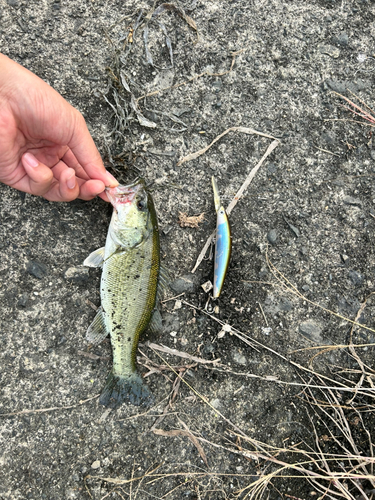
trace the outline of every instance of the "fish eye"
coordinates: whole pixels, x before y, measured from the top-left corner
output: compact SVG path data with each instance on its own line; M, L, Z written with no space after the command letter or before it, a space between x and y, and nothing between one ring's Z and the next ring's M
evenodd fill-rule
M141 200L143 199L139 200L138 200L137 204L137 208L140 210L144 210L146 207L146 205L145 200Z

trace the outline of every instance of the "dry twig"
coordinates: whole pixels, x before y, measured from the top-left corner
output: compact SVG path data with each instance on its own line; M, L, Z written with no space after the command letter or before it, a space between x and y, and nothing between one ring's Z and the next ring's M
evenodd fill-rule
M220 364L220 359L211 360L207 360L203 358L200 358L182 351L153 343L148 343L139 345L148 347L153 350L159 351L168 354L191 360L197 363L204 364L212 364L216 365Z
M168 431L161 429L153 428L153 433L157 435L165 436L169 437L180 436L186 436L193 444L197 449L199 454L206 465L208 467L207 457L206 456L203 448L196 437L192 433L188 428L185 423L181 422L185 428L185 430L177 429L172 430Z
M268 147L261 159L258 163L251 171L238 191L231 201L226 210L226 211L229 216L231 212L236 205L255 176L257 172L265 160L279 144L279 140L275 139ZM215 231L213 231L207 240L203 248L198 257L195 265L191 272L194 273L199 266L203 259L208 249L212 242L215 235ZM220 137L229 131L235 129L244 129L244 127L233 127L229 129L223 134ZM274 138L272 136L268 136L260 133L259 134L270 138ZM245 129L253 131L251 133L259 133L251 129ZM210 144L212 145L218 138Z
M184 163L195 159L202 155L224 136L230 132L239 132L244 133L250 135L257 135L271 139L272 139L278 143L273 147L276 147L280 142L274 137L270 135L263 133L251 128L239 126L234 126L236 127L231 127L226 130L214 139L209 145L205 147L200 150L190 154L180 159L176 166L180 166Z
M0 414L0 417L8 417L22 415L40 413L45 413L53 411L63 410L75 408L83 405L88 402L98 398L101 395L97 395L93 396L84 400L82 400L75 404L66 406L55 407L36 409L29 409L23 410L16 412L12 412L8 413Z

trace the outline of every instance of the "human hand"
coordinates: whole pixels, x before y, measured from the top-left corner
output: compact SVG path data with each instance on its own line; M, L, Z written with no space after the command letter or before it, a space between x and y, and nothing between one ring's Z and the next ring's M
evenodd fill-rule
M105 169L99 153L88 130L83 116L59 94L40 78L0 53L0 181L21 191L41 196L51 201L70 201L77 198L88 200L98 195L108 202L104 191L105 187L115 187L119 183Z

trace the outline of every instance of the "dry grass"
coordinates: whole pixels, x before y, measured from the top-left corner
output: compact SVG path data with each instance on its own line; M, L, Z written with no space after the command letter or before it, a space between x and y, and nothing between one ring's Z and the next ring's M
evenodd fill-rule
M348 90L353 97L355 99L362 105L360 106L355 102L344 96L336 92L332 92L336 95L341 99L345 101L350 106L344 105L340 105L345 109L349 110L353 114L363 119L368 123L366 125L375 126L375 113L365 102L352 92ZM365 124L366 123L362 121L354 120L356 123Z
M177 416L181 428L168 431L153 427L156 434L169 438L186 437L192 441L208 466L204 449L214 448L241 457L246 462L251 461L257 467L257 476L249 474L237 474L211 471L181 464L164 464L137 477L133 475L128 479L93 476L86 477L88 482L101 480L115 487L110 491L120 493L119 488L129 498L148 498L150 485L165 483L159 487L165 492L162 497L150 496L150 498L180 498L181 488L188 486L198 492L197 498L247 499L260 500L267 498L271 490L278 491L279 485L286 482L305 481L314 495L312 498L326 499L373 500L375 491L374 458L374 447L368 423L375 407L365 402L364 398L358 399L358 392L355 386L345 393L345 400L341 388L336 389L326 385L325 380L317 373L311 374L308 381L301 378L302 389L299 395L302 407L306 408L312 431L312 441L288 447L279 447L258 441L240 429L217 409L212 407L208 400L191 386L180 374L170 367L182 383L186 384L195 395L228 425L227 431L215 440L204 439L200 433L192 430ZM224 481L229 478L233 481L238 480L246 484L230 493L224 485ZM169 366L160 354L165 366ZM290 494L289 498L299 499ZM299 490L303 489L299 483Z
M147 415L156 419L149 429L166 439L189 439L206 464L205 469L180 463L161 464L140 474L135 463L130 477L124 479L89 475L85 481L86 489L91 499L90 484L107 483L109 491L101 498L128 498L132 500L148 498L180 498L184 487L194 491L196 499L266 499L283 484L297 484L302 492L301 481L311 488L311 498L322 499L375 500L374 451L372 432L375 408L374 370L362 361L359 349L373 344L355 345L352 340L354 329L359 327L373 333L375 329L357 322L367 302L366 298L356 318L347 318L307 299L270 261L267 254L267 262L274 280L269 284L351 325L351 335L349 344L322 346L314 346L308 367L293 360L286 354L279 353L205 311L199 309L199 313L208 315L229 333L250 347L266 351L281 362L286 363L301 377L299 382L287 382L275 377L264 377L251 373L236 373L228 367L206 365L189 355L186 364L171 366L157 350L153 354L162 360L159 365L144 354L143 364L152 372L169 378L172 387L162 415ZM194 361L206 369L221 371L232 377L258 378L267 383L299 387L299 405L306 410L311 432L311 440L287 447L277 447L257 440L226 417L189 383L184 376ZM108 147L108 155L113 164L128 153L124 144L124 134L131 121L136 119L145 126L156 127L154 123L145 121L141 108L145 98L189 84L198 78L214 76L219 74L204 72L161 91L157 89L141 96L118 60L110 74L113 84L108 99L104 96L114 113L114 126L110 135L118 156L114 160ZM226 423L227 429L223 434L205 439L199 430L188 427L181 414L173 411L172 405L182 384L186 385L195 397L205 405L215 419L217 415ZM209 459L204 452L211 448L233 454L254 466L255 474L236 474L209 470ZM353 370L346 366L338 367L331 376L316 371L313 366L317 358L338 349L346 351L349 358L357 363L358 369ZM343 107L359 118L358 123L375 126L374 111L353 94L355 101L336 93L346 103ZM126 47L130 49L135 31L147 28L152 15L152 11L139 23L134 23ZM175 416L176 428L168 430L159 427L166 416ZM223 134L206 148L180 160L180 164L197 157L221 138ZM226 486L228 479L241 481L242 486L229 492ZM179 223L195 228L200 221L187 217ZM231 72L239 52L231 53L232 61L229 69L221 75ZM156 484L163 493L160 497L152 493L150 488ZM285 498L300 500L292 491L290 495L284 493ZM181 301L187 307L198 309L194 305Z
M189 216L184 212L179 212L179 215L178 222L181 227L198 228L200 223L204 222L204 212L198 215Z
M289 363L300 377L300 382L288 382L272 376L264 377L250 373L238 373L223 364L199 364L206 369L224 372L227 376L257 378L270 384L279 384L298 387L300 391L298 395L299 407L305 409L310 433L309 438L295 445L280 447L259 441L237 425L216 408L185 379L185 374L192 361L197 362L202 361L177 350L175 356L186 359L188 365L171 366L163 356L170 353L165 347L145 345L161 360L160 371L165 376L168 371L175 376L165 410L150 428L154 433L167 439L189 439L207 467L201 468L179 464L164 464L137 477L134 473L127 479L93 476L87 476L87 488L99 480L109 484L111 493L128 498L181 498L183 487L195 491L196 499L242 499L261 500L277 496L299 500L298 491L310 491L309 497L318 499L373 500L375 496L374 447L372 431L375 409L374 370L363 362L357 351L359 346L352 342L355 328L373 329L357 322L368 302L367 297L353 320L328 311L351 324L350 341L348 345L330 346L317 346L318 354L313 354L308 367L300 364L262 344L230 325L230 333L247 344L260 350L264 349L284 362ZM211 433L209 438L203 437L200 429L194 429L186 423L181 412L173 412L173 403L182 384L188 387L192 394L205 405L214 419L219 417L226 426L226 431L216 435ZM235 455L252 470L254 474L239 474L210 470L210 459L207 453L209 449ZM312 366L315 358L333 349L345 350L348 359L355 361L358 368L354 369L348 366L334 367L329 377L314 370ZM266 257L275 280L266 284L279 288L304 300L308 300L297 289ZM165 429L166 424L161 425L166 415L174 415L175 428ZM159 484L158 491L164 491L160 497L150 493L150 486ZM157 371L157 364L145 355L145 364ZM199 309L201 314L206 314L223 326L223 322L206 311ZM286 486L298 489L289 495L281 492ZM239 487L228 491L228 480ZM185 306L198 309L185 301L181 301ZM310 302L316 307L321 308L319 304Z
M200 492L198 498L231 498L261 500L267 498L270 490L277 489L281 481L306 481L315 495L313 498L326 499L373 500L375 491L374 461L374 445L362 411L358 409L358 404L343 402L341 393L330 389L319 376L315 375L307 382L301 396L310 412L309 417L313 435L313 443L300 443L298 447L280 448L257 441L242 432L236 432L236 426L221 414L230 428L224 437L225 445L205 439L198 435L194 435L190 429L169 431L157 430L157 434L172 438L176 436L185 436L192 440L204 455L204 447L214 447L241 457L246 461L250 459L257 463L258 478L254 480L254 475L244 474L219 473L180 464L164 464L159 468L147 471L140 476L132 475L128 480L108 477L89 476L85 479L89 482L100 480L114 486L111 492L123 493L127 498L148 498L149 486L163 482L170 485L171 481L175 484L159 498L179 498L182 488L188 486ZM222 483L227 478L249 480L247 485L234 491L230 495ZM222 496L210 496L214 493L221 492ZM299 499L291 494L289 498ZM206 404L210 404L203 398ZM325 450L329 446L330 451Z

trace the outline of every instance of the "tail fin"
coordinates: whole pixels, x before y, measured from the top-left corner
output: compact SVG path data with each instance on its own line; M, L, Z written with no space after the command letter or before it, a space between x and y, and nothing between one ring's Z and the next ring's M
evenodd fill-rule
M151 405L154 399L149 389L146 384L144 384L142 377L136 372L126 377L117 376L111 371L108 376L107 380L99 400L102 405L112 408L118 408L123 402L128 402L134 405L143 405L147 406Z

